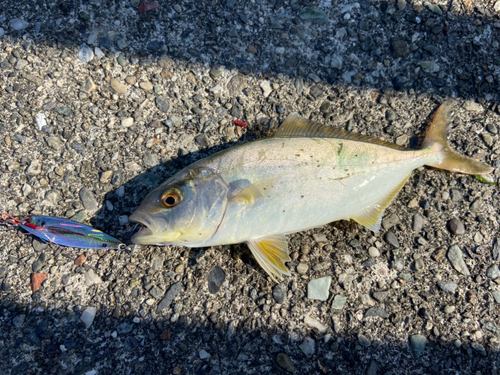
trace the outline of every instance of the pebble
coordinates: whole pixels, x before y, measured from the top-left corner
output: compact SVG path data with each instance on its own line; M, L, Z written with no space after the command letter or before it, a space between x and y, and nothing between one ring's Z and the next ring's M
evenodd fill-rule
M409 338L410 349L412 354L415 358L419 358L423 353L425 349L427 340L425 336L419 335L411 335Z
M477 342L473 342L471 345L471 347L482 355L485 356L487 356L487 353L483 345Z
M492 293L492 294L494 298L496 303L499 304L500 304L500 291L496 290L495 289Z
M19 59L14 66L14 69L18 70L22 70L23 69L30 64L29 63L27 60L23 59Z
M161 97L157 97L156 96L155 101L156 106L161 112L166 113L168 112L170 107L170 103L163 98Z
M380 251L375 247L371 247L368 249L369 255L370 257L375 258L380 256Z
M484 110L483 106L480 104L472 100L469 100L464 103L464 109L471 112L482 113Z
M158 305L157 308L157 312L160 312L170 307L171 304L176 297L181 291L183 285L179 282L170 286L170 287L165 296L162 300Z
M304 319L304 323L308 326L312 328L317 329L320 334L326 333L327 329L327 327L318 321L314 319L307 315L306 316Z
M89 268L85 273L85 285L88 287L93 285L97 285L102 283L102 280L100 276L96 274L92 268Z
M447 226L449 231L453 234L456 235L461 235L465 234L465 229L464 225L460 219L454 218L449 221Z
M33 292L37 291L41 286L42 283L44 282L48 275L47 273L33 273L31 276L31 283L30 281L31 288ZM3 283L2 286L3 288Z
M371 341L364 335L360 333L359 333L357 337L358 341L360 345L366 348L370 346L371 346Z
M127 94L127 85L123 84L117 80L116 79L112 79L114 80L111 80L111 86L116 93L124 95Z
M3 37L5 35L5 31L1 26L0 28L0 37Z
M305 337L301 345L300 344L300 348L304 354L305 355L308 357L314 354L315 352L315 342L312 338L308 337Z
M375 306L376 307L371 307L368 309L367 310L364 315L364 318L371 317L377 317L386 318L387 316L387 314L384 308Z
M89 307L85 309L80 317L80 319L85 325L87 329L91 326L93 322L96 315L96 308L94 307Z
M260 86L263 92L264 97L266 98L271 94L272 90L272 88L270 82L266 80L265 80L261 82Z
M10 26L16 31L25 29L26 28L30 25L30 23L21 19L17 18L13 18L10 22Z
M37 159L35 159L31 161L29 166L26 171L26 175L27 174L31 176L39 175L40 174L42 170L42 166L41 162Z
M94 54L92 50L87 44L83 43L78 53L78 59L84 63L87 63L91 61L94 57Z
M302 78L296 78L294 82L294 86L298 95L302 95L303 90L304 86L304 82Z
M120 335L127 334L131 332L134 328L133 324L132 324L128 322L123 322L116 326L116 333Z
M323 243L323 244L328 242L328 240L325 234L321 233L316 233L312 235L316 243Z
M129 62L124 53L120 53L120 54L117 59L118 64L124 68L128 66L129 64Z
M153 298L158 299L164 294L164 290L156 286L152 287L149 292Z
M455 312L456 308L456 307L452 305L448 305L444 307L444 313L446 314L450 314L454 312Z
M486 274L487 277L493 280L497 279L500 275L500 270L497 264L493 264L487 269Z
M121 126L125 128L131 127L134 123L134 118L132 117L126 117L121 120Z
M348 298L340 295L336 295L333 300L332 303L331 308L335 310L342 310Z
M422 230L423 226L423 217L417 214L414 214L412 218L412 230L416 232L420 232Z
M160 160L159 156L155 153L154 153L149 152L144 155L143 160L144 164L149 167L153 167L159 164Z
M493 260L500 260L500 238L496 238L492 249L492 254Z
M391 49L395 58L399 58L400 57L404 58L408 56L410 52L408 45L405 40L394 38L392 39L391 40Z
M456 270L462 274L468 276L470 275L468 268L463 259L463 255L462 250L456 245L452 245L448 251L447 256L450 262L455 269Z
M281 304L285 301L287 294L287 286L283 283L278 283L273 289L273 297L276 303Z
M324 301L328 299L329 294L329 290L331 283L332 278L329 276L325 277L312 280L308 283L308 299L314 299Z
M283 353L278 353L276 360L279 366L287 371L291 373L295 373L296 369L287 354Z
M24 314L19 314L12 319L12 323L16 329L17 329L21 328L24 323L26 315Z
M199 357L202 361L203 360L207 359L211 357L209 353L203 349L202 348L199 352Z
M432 61L422 61L417 64L426 72L429 73L435 73L439 71L440 69L440 67L436 62Z
M86 262L86 256L84 254L80 254L75 260L74 262L76 264L74 265L81 266Z
M212 267L208 274L207 280L208 284L208 289L211 294L216 294L220 289L225 280L226 275L223 269L218 266L213 266L215 267Z
M491 148L494 144L494 139L491 134L487 133L483 133L482 132L481 137L486 145Z
M387 230L400 223L400 219L397 214L394 213L390 215L383 218L382 223L382 227ZM390 115L389 117L392 119L392 118Z
M303 275L304 274L308 271L309 267L306 263L299 263L296 268L296 270L298 273Z
M299 19L305 22L318 23L325 23L329 21L328 15L322 10L315 6L311 5L305 7L300 11L299 15Z
M387 290L383 290L385 291L378 291L373 293L373 298L379 302L382 303L386 300L389 295L390 292Z
M384 239L387 243L395 248L399 248L400 246L398 239L392 231L389 231L385 234Z
M449 281L438 281L437 284L440 289L444 291L449 293L454 294L458 286L455 282Z
M79 195L81 201L85 209L91 211L98 210L96 209L100 206L99 205L92 191L85 187L80 190Z
M406 6L406 1L404 0L397 0L397 6L398 10L402 11L405 10Z

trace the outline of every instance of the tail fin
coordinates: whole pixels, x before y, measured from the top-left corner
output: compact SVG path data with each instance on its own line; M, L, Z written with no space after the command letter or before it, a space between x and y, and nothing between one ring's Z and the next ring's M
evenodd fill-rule
M454 104L450 99L439 107L434 116L431 124L428 129L423 143L421 148L431 148L440 156L439 160L428 165L433 167L466 174L479 175L483 175L484 177L494 169L486 164L461 155L450 149L447 138L448 119L453 108Z

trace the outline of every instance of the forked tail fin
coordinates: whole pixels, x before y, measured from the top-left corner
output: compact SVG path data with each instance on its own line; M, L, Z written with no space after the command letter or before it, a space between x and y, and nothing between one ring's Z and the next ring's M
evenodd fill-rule
M486 177L493 169L491 166L454 152L449 146L447 138L448 120L454 105L453 101L449 100L441 105L436 112L426 134L422 147L423 149L432 148L440 157L438 161L427 165L441 169L467 174L480 175Z

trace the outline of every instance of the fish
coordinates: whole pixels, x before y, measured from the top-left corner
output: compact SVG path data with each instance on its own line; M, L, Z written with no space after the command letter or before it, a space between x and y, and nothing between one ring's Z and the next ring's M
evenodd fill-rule
M49 242L57 245L77 248L98 249L120 249L121 241L101 231L84 224L70 220L56 217L37 215L23 217L22 219L16 218L8 214L4 213L1 218L8 224L20 227L28 233L36 236L45 242Z
M410 149L374 138L333 128L293 115L288 116L274 136L234 146L200 160L181 170L148 194L139 206L129 217L131 221L142 225L142 229L132 236L131 242L141 245L177 245L189 247L205 247L246 243L257 262L275 282L282 280L284 275L291 275L285 263L290 261L286 235L322 226L331 222L350 219L375 232L379 232L384 211L402 188L414 169L425 166L466 174L478 175L488 179L493 168L485 163L460 155L451 149L447 139L448 121L453 109L453 101L448 100L436 110L420 149Z

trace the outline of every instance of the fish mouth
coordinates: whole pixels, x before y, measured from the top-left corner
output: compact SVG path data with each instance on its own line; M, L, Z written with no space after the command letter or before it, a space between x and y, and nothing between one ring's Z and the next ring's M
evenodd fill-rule
M131 241L136 244L144 245L148 245L157 244L161 242L161 234L165 231L168 226L168 223L165 217L156 215L153 216L148 214L144 214L136 211L129 216L129 220L133 222L137 223L143 227L140 230L132 236Z

